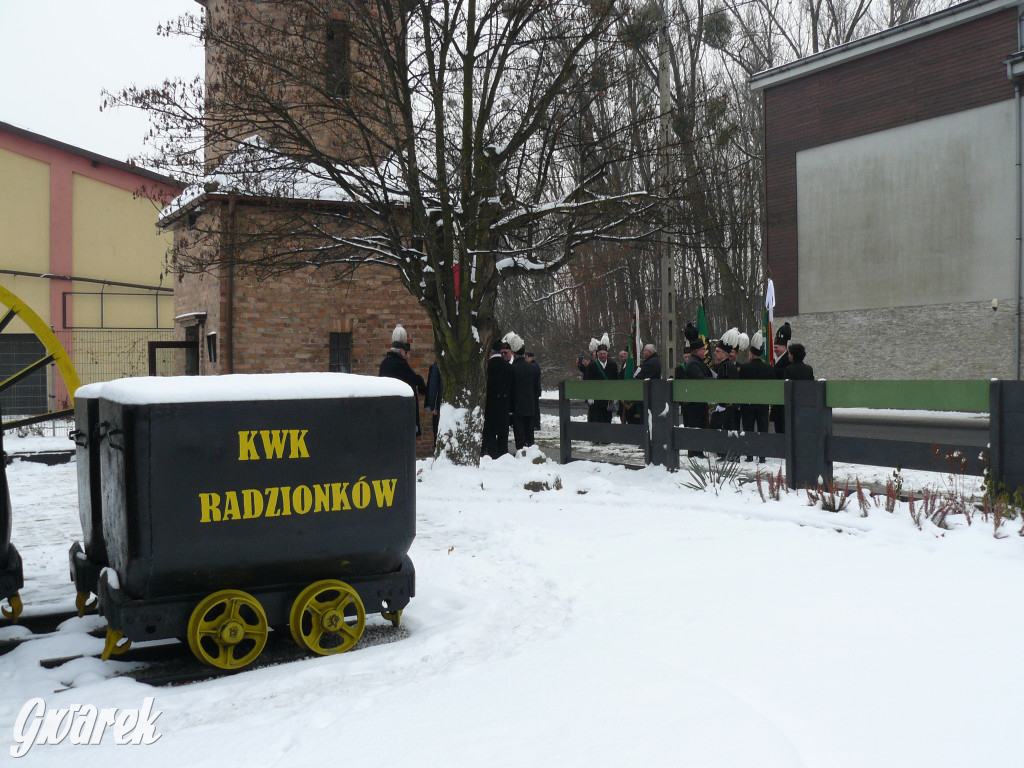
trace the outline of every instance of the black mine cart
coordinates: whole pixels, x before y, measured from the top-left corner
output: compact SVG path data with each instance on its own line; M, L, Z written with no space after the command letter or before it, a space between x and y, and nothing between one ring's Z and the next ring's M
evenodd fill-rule
M227 670L245 667L262 652L269 628L288 628L296 643L316 654L345 652L360 640L367 612L379 613L396 624L414 592L414 569L407 554L415 534L415 399L409 386L396 380L327 373L128 379L102 384L97 394L96 428L98 451L90 450L90 463L98 452L102 540L106 563L92 562L85 525L95 526L95 476L89 471L89 514L82 513L86 539L82 571L99 566L97 592L100 610L108 624L105 658L135 641L182 637L201 661Z
M79 512L83 535L83 543L75 542L69 552L71 578L77 589L76 604L80 616L96 607L95 601L90 601L90 595L98 592L98 580L101 569L108 565L105 542L103 538L99 446L98 413L100 384L90 384L78 388L75 393L75 426L70 435L75 444L76 464L79 499Z
M19 553L11 542L12 524L11 502L6 475L6 457L3 451L3 443L2 430L0 430L0 602L7 601L7 606L0 605L0 613L12 621L17 621L23 609L19 590L24 586L22 562Z

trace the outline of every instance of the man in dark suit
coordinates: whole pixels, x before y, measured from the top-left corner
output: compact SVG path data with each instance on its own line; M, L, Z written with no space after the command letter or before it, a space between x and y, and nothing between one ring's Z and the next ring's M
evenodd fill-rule
M813 368L804 362L806 355L804 345L797 343L789 345L789 355L790 363L784 370L784 378L792 380L814 380Z
M680 365L675 368L675 378L700 379L710 379L715 378L711 370L704 361L706 350L703 339L698 336L696 328L691 323L686 326L685 334L689 342L688 350L689 354L689 359L684 366ZM685 402L681 407L684 427L703 428L708 428L708 403ZM705 458L704 453L699 451L691 451L689 455L696 458Z
M424 407L428 414L431 414L433 431L433 445L436 450L440 409L443 391L438 362L435 360L430 367L428 371L427 384L427 391L424 402Z
M775 367L776 379L786 379L785 369L790 363L788 351L788 345L792 335L792 330L790 325L787 321L776 331L773 350L776 358ZM774 425L776 433L785 433L784 405L772 405L771 410L771 419Z
M775 371L763 360L764 344L763 334L759 331L750 339L750 361L739 366L739 380L772 380L776 378ZM767 433L769 425L769 406L765 404L743 404L742 409L742 424L744 432L751 432L756 428L757 433ZM757 461L764 463L766 457L760 456ZM746 461L754 461L753 456L747 456Z
M510 409L514 388L514 380L512 368L503 353L511 354L510 345L499 340L492 344L492 353L487 364L487 385L482 443L482 454L496 459L508 452L508 440Z
M525 358L527 363L535 368L538 381L541 381L542 377L542 371L532 352L527 351L525 354ZM540 408L539 403L540 397L538 394L535 405L536 413L534 420L534 427L535 431L541 429Z
M608 352L609 339L606 333L599 342L595 358L588 366L584 379L598 381L618 379L618 372L615 362L609 359ZM614 405L616 401L600 400L594 400L590 405L588 411L588 421L595 422L611 423L613 411L608 408L610 402Z
M514 383L511 419L516 451L534 444L534 425L541 388L539 367L528 362L525 357L523 340L516 336L511 343L515 357L511 365L513 373Z

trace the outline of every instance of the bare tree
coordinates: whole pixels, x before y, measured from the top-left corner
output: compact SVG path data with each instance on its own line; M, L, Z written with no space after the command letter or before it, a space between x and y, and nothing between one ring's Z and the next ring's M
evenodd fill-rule
M391 267L425 310L432 322L445 392L439 452L462 464L478 461L486 350L496 333L494 306L499 285L510 277L554 274L585 250L619 238L629 223L643 220L653 205L637 178L623 179L612 192L601 180L634 148L616 134L624 129L617 121L581 120L580 103L589 102L597 84L610 90L614 60L606 57L618 12L612 0L267 0L245 3L208 0L205 21L186 17L168 26L168 33L190 35L207 45L208 59L206 84L167 83L156 89L131 88L108 97L108 106L138 106L152 113L158 152L148 160L166 171L192 175L200 190L236 193L264 201L266 213L238 222L232 249L220 248L222 231L196 224L174 253L178 270L203 271L231 262L231 266L265 276L314 265L344 272L369 264ZM205 135L205 165L196 156L196 136Z

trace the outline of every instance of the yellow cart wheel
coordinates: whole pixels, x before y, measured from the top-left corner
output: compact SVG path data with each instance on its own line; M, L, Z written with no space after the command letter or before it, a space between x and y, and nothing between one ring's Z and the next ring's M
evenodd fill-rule
M268 623L264 609L257 599L244 591L227 589L216 592L203 599L194 610L189 621L187 639L193 654L202 662L221 669L236 670L243 668L254 661L262 651L266 643L268 632Z
M291 609L289 626L293 639L301 647L321 655L342 653L354 647L362 635L365 625L365 609L359 595L349 584L336 580L323 580L312 584L302 591L295 600Z

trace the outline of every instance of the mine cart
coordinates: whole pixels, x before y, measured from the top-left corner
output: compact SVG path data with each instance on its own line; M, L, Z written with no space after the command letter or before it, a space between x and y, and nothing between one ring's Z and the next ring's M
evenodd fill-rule
M201 661L225 669L242 668L259 656L271 628L287 628L298 645L318 654L340 653L355 645L363 631L366 612L378 612L396 624L414 592L414 570L407 554L415 534L415 397L404 382L345 374L308 374L123 379L101 385L96 400L102 542L106 563L93 562L87 546L83 552L85 567L100 567L97 589L100 610L108 622L105 658L135 641L182 637ZM80 495L91 505L88 521L95 533L95 494ZM91 485L98 481L91 471L83 474Z
M11 542L12 522L11 504L6 475L6 457L3 451L3 443L2 430L0 430L0 602L7 601L7 605L0 605L0 613L12 621L16 622L23 609L19 591L24 585L21 559L17 550Z
M98 422L98 393L103 384L90 384L79 388L75 394L75 426L70 435L75 444L75 454L79 500L79 513L83 535L83 543L75 542L68 553L71 576L77 591L76 604L80 616L96 607L95 601L90 601L90 595L98 592L98 581L100 570L108 564L105 544L103 539Z

